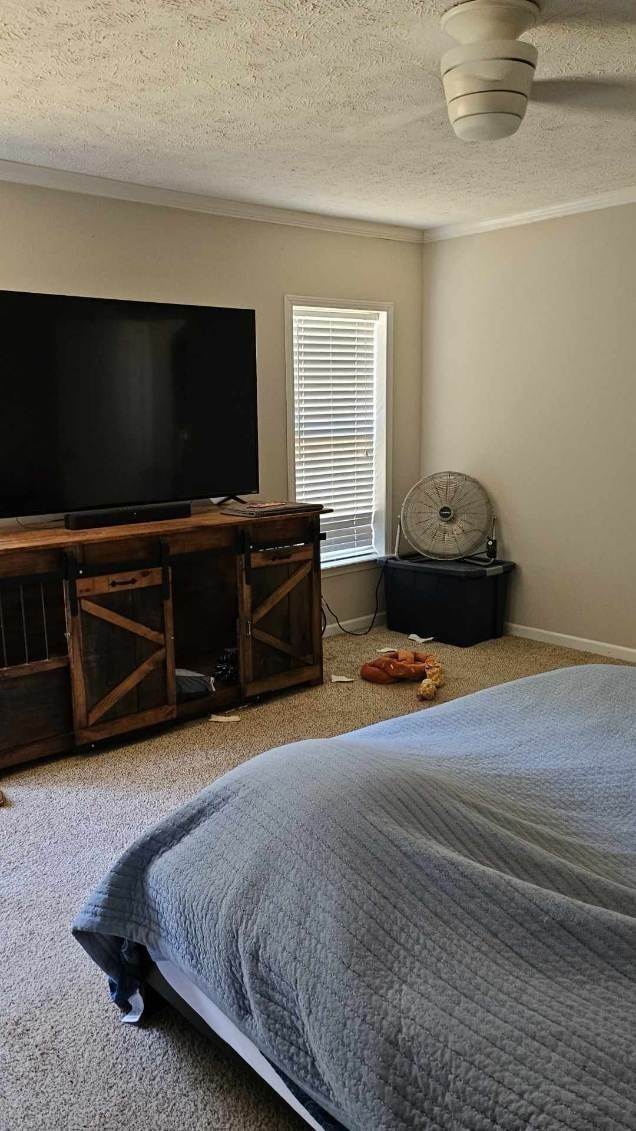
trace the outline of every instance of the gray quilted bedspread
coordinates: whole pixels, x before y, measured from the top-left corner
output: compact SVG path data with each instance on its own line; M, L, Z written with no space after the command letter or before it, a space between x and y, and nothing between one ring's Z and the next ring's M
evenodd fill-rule
M160 953L183 969L293 1081L347 1128L361 1131L420 1129L634 1131L636 1123L636 669L602 665L573 668L522 680L333 739L305 741L263 754L221 778L131 846L89 899L73 927L78 940L111 977L115 998L122 1005L143 978L144 947Z

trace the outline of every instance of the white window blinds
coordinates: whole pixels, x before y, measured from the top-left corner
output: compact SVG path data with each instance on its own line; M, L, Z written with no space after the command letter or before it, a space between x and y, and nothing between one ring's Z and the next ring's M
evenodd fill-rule
M379 312L306 307L293 305L292 313L294 464L293 471L293 493L298 500L319 502L333 509L333 513L322 518L322 529L327 534L322 553L323 561L349 560L379 552L374 542L374 523L377 508L378 428L378 385L380 374L384 375L384 359L379 356L384 315Z

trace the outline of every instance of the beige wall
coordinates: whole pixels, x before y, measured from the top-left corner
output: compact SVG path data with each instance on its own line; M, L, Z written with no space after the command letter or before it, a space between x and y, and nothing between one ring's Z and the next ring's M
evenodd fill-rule
M257 315L262 496L279 497L286 493L284 294L395 303L395 369L393 411L393 513L420 470L420 439L423 472L449 467L475 474L487 486L499 512L504 551L519 562L509 619L521 625L636 648L636 376L636 205L425 246L423 281L420 248L412 244L212 216L29 187L0 184L0 287L18 289L256 307ZM372 607L377 571L360 568L327 577L324 592L342 620L364 616Z
M395 499L400 499L417 476L419 464L421 375L421 248L415 244L308 230L282 225L225 218L30 187L4 184L0 186L0 288L203 304L254 307L257 313L261 495L272 498L284 497L287 492L284 319L284 295L288 293L319 297L394 302L395 308L393 487ZM324 585L328 598L342 620L362 616L372 609L376 570L331 575Z
M636 206L627 206L425 246L424 255L423 471L453 468L476 475L490 492L500 518L504 552L519 562L509 619L518 624L634 648L636 637Z

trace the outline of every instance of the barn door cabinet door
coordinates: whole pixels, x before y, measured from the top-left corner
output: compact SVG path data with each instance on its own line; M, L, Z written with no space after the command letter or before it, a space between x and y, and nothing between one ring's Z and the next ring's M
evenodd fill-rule
M48 571L22 575L0 575L0 768L63 750L72 745L73 735L70 696L70 681L65 624L63 589L63 570L59 562L53 562Z
M81 576L81 570L71 564L66 593L75 734L78 742L91 742L176 718L176 694L170 565L116 572L95 576Z
M317 536L313 543L264 549L247 547L245 553L239 556L239 581L241 640L241 672L244 694L251 696L301 683L322 681L322 640L321 636L319 542Z

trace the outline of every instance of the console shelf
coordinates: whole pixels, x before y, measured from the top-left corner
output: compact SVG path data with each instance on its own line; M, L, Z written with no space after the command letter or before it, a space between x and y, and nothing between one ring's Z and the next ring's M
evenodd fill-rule
M188 518L78 531L55 528L6 530L0 534L0 769L51 754L90 746L153 726L231 707L267 692L323 681L320 603L320 516L316 511L246 519L205 508ZM216 692L199 699L180 702L176 672L180 667L216 677Z

